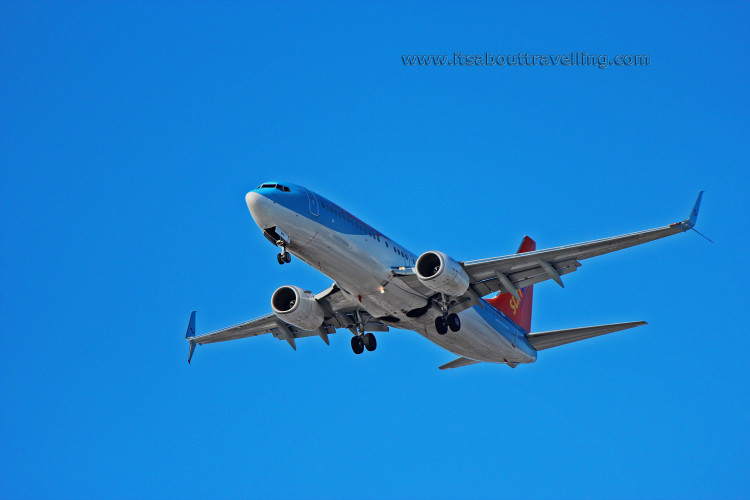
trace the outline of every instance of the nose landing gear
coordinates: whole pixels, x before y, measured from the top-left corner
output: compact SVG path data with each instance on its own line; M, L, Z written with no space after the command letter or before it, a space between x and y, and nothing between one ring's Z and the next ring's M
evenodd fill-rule
M278 254L277 255L277 260L280 265L283 265L284 263L288 263L291 261L291 257L290 253L285 250Z
M283 239L279 239L276 244L281 247L282 251L277 255L277 260L280 265L291 262L291 255L286 249L286 243Z
M287 251L286 247L290 240L284 231L277 227L273 226L263 230L263 235L274 245L281 248L281 253L277 254L277 262L281 265L291 262L291 255Z

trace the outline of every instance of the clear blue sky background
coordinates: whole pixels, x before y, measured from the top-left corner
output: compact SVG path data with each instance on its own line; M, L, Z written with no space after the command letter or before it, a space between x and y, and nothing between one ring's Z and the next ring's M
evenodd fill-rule
M747 237L750 9L749 3L483 3L327 3L49 3L3 2L0 6L0 404L0 496L7 498L303 497L308 498L747 498L750 494L750 420ZM660 226L686 217L698 190L707 190L698 228L717 242L712 245L693 232L585 262L561 289L551 282L536 286L533 328L544 330L644 319L650 326L540 353L538 363L516 369L484 364L443 373L436 368L454 357L410 331L380 333L377 352L354 357L346 331L333 337L330 348L314 337L299 342L297 352L270 336L200 347L190 367L184 334L190 310L197 309L199 333L268 313L273 289L288 283L320 291L331 282L297 260L283 268L247 212L243 194L265 180L296 181L330 198L417 253L438 248L461 260L511 254L526 233L545 248ZM401 55L454 53L649 54L650 67L488 67L414 68L402 66Z

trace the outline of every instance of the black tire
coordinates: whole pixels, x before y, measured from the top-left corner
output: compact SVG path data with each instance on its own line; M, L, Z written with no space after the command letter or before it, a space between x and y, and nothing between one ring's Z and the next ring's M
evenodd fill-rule
M280 253L278 254L277 255L277 260L280 265L283 265L285 262L283 255Z
M439 335L443 335L447 333L448 329L448 326L446 321L444 317L440 316L438 316L435 320L435 327Z
M447 318L447 322L448 326L452 332L458 332L461 327L461 322L459 316L454 313L450 313Z
M363 338L364 347L369 351L373 351L375 350L377 345L375 336L371 333L366 333Z
M284 257L283 259L285 263L290 263L291 261L291 254L288 252L284 252Z
M359 354L363 353L364 349L364 343L361 337L359 336L354 336L351 340L351 345L352 349L355 354Z

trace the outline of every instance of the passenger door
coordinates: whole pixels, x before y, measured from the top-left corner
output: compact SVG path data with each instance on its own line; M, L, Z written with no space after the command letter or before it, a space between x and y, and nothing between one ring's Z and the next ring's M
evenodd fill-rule
M319 216L319 204L316 194L306 189L305 190L309 200L309 210L311 214L315 216Z

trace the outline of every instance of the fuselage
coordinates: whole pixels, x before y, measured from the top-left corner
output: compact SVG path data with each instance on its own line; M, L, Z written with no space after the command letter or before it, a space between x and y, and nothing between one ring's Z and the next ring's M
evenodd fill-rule
M433 320L442 313L440 308L426 297L395 277L396 271L413 268L418 256L327 199L301 186L288 183L267 183L247 193L246 202L252 217L261 230L276 228L286 241L287 251L329 277L374 317L391 327L415 331L436 344L458 355L485 362L516 364L535 362L537 352L528 342L525 331L501 312L485 302L460 312L461 331L438 335Z

